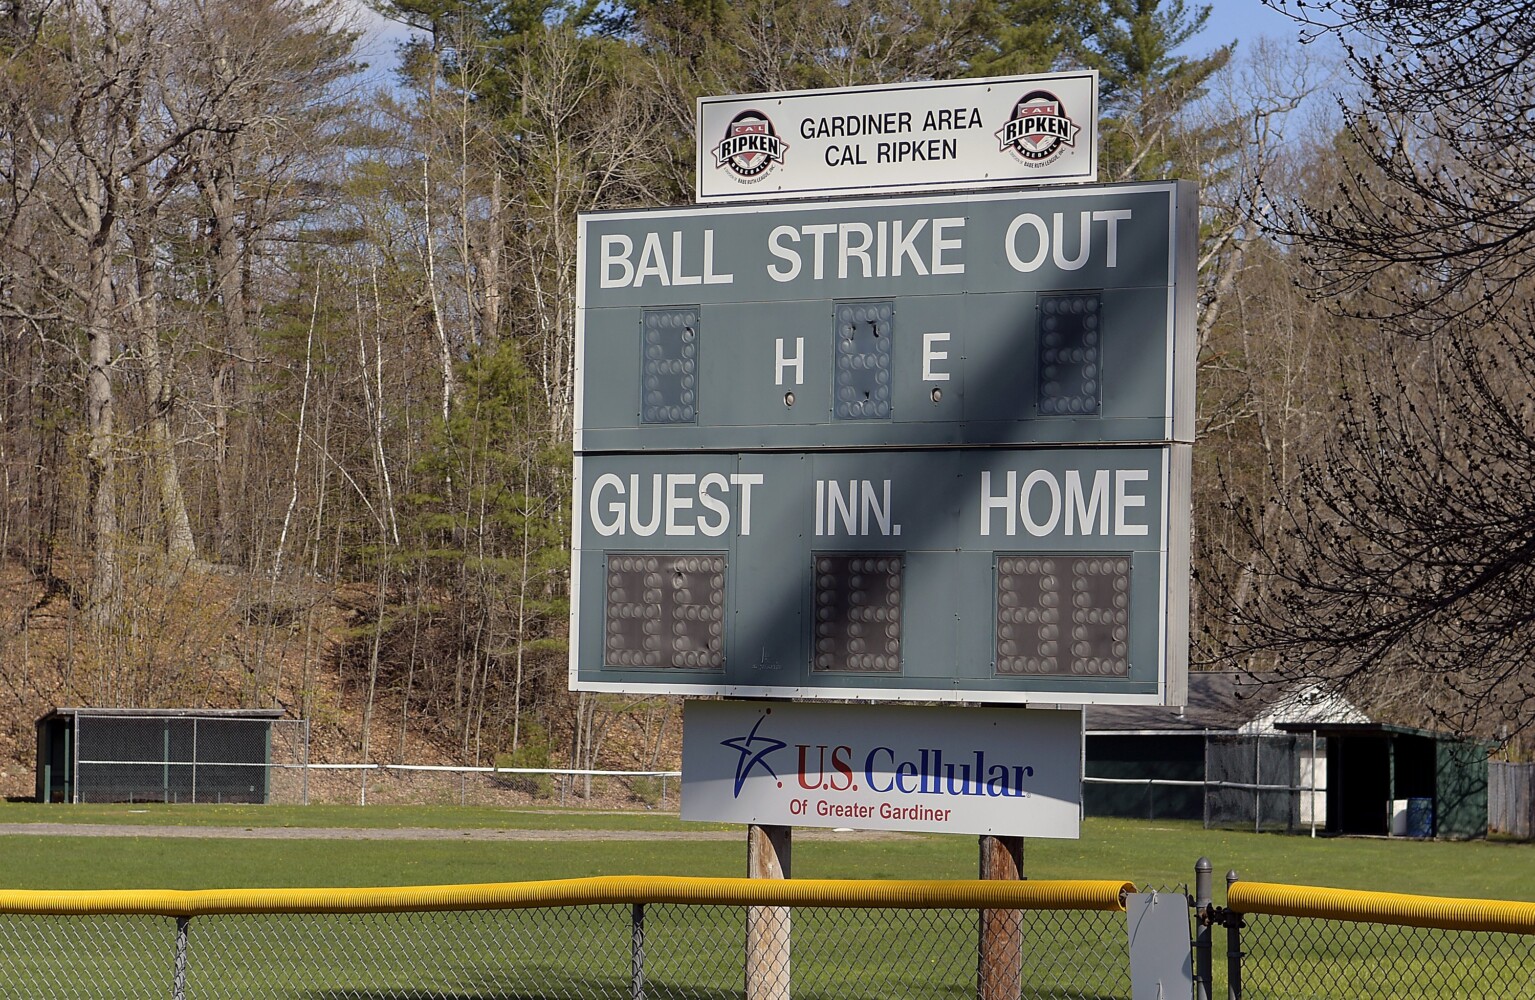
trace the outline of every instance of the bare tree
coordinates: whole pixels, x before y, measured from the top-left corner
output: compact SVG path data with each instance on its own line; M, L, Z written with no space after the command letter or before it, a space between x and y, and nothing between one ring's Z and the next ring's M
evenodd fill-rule
M1397 2L1307 4L1312 29L1339 32L1360 97L1345 110L1345 129L1330 154L1344 169L1336 184L1316 187L1274 220L1277 235L1297 248L1297 274L1359 339L1357 390L1342 380L1334 427L1322 454L1304 463L1293 480L1275 482L1278 523L1271 527L1250 506L1240 513L1266 597L1254 606L1229 608L1235 636L1227 655L1268 657L1287 672L1329 676L1353 691L1396 694L1398 713L1500 738L1535 725L1535 672L1525 652L1535 637L1535 493L1535 438L1530 430L1535 411L1535 311L1532 307L1535 218L1529 186L1535 173L1535 125L1528 114L1535 92L1535 30L1520 3Z
M181 58L165 95L166 114L174 121L200 115L208 125L196 134L186 155L188 173L203 210L203 232L210 272L206 290L219 334L207 351L217 506L213 549L220 561L233 564L242 560L239 498L247 481L246 463L259 422L255 416L254 375L262 362L248 286L261 240L297 213L318 208L303 192L302 178L314 176L315 164L330 155L324 145L344 104L336 85L350 73L352 37L329 7L304 0L197 0L188 6L171 42Z
M654 202L666 189L656 185L649 152L662 146L653 97L640 73L626 67L612 72L589 49L599 42L581 37L573 27L560 25L539 33L520 47L509 71L515 74L515 120L522 126L509 155L525 179L512 194L507 230L512 240L508 264L523 282L517 300L524 310L515 322L528 347L547 402L551 434L560 441L569 439L573 417L574 301L576 264L575 221L578 212L625 204Z
M1325 197L1306 199L1284 221L1280 233L1300 239L1318 292L1330 296L1344 313L1389 323L1392 331L1421 337L1473 329L1519 305L1535 266L1535 205L1528 196L1530 177L1535 175L1535 126L1527 112L1535 100L1535 32L1526 5L1515 0L1359 2L1326 1L1301 5L1304 23L1314 31L1335 33L1342 41L1348 70L1360 88L1359 101L1340 105L1348 151L1360 165Z
M9 84L10 134L25 144L31 156L12 165L24 169L5 178L8 188L39 208L28 224L51 235L19 247L42 278L48 313L77 330L83 345L84 408L88 440L85 457L92 534L91 619L103 626L115 616L119 600L118 374L124 346L115 334L135 303L119 292L118 254L133 250L130 223L147 253L155 206L165 197L166 185L151 182L151 172L175 171L166 162L207 124L201 119L167 122L145 112L162 70L161 18L150 4L137 4L124 11L112 0L71 0L36 10L40 30L9 54L7 76L27 82Z

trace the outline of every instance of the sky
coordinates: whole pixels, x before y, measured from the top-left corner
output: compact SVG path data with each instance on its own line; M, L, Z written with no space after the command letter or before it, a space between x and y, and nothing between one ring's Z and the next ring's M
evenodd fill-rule
M355 28L363 33L357 45L357 58L369 65L368 79L381 85L390 85L389 76L396 62L395 46L407 33L403 26L385 19L358 0L353 0L352 4Z
M1244 41L1266 36L1279 41L1293 41L1300 35L1300 25L1288 17L1266 6L1259 0L1208 0L1211 11L1205 30L1194 41L1204 43L1196 47L1206 49L1233 40ZM1194 0L1186 5L1192 9L1199 4Z

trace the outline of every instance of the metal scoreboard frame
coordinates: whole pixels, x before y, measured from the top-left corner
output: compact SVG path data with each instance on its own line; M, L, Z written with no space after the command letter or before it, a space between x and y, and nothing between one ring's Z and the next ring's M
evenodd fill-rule
M570 679L572 689L680 695L1077 705L1180 703L1186 687L1197 195L1189 182L1154 183L596 213L580 217Z

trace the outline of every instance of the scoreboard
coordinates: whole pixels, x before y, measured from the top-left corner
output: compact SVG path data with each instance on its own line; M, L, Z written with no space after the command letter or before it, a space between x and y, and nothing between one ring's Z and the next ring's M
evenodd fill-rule
M678 694L1054 703L1177 703L1187 670L1189 454L1193 436L1195 188L1183 182L591 214L580 218L571 680L576 689Z

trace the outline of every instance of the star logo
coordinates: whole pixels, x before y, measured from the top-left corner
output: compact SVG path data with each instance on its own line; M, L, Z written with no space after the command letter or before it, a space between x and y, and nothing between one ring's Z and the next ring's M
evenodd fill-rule
M734 797L738 798L746 780L750 777L754 769L760 767L776 780L778 776L766 759L767 755L787 746L786 742L769 737L758 737L758 730L765 719L765 714L756 723L749 734L744 737L737 736L720 743L736 751L740 754L736 767L734 787Z

